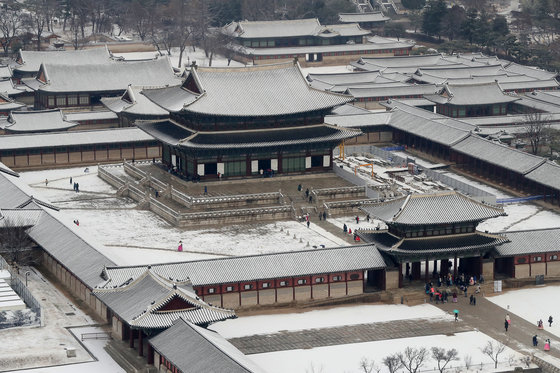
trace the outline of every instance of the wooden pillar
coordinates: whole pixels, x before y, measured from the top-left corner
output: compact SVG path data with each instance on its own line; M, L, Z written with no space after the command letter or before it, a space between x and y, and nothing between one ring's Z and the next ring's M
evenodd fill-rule
M429 261L430 260L426 259L425 264L425 282L429 282L430 278L429 267Z
M130 328L129 329L129 346L130 348L134 348L134 329Z
M405 275L407 279L408 278L410 274L410 264L408 261L406 264L406 271ZM401 269L401 274L402 272L402 263L400 263Z
M143 332L140 328L138 331L138 356L143 356L143 340L142 335L143 337Z
M148 349L148 353L147 360L148 364L154 364L154 352L152 347L151 344L148 343L147 347Z
M399 271L398 284L398 288L402 288L403 287L403 283L402 266L402 262L399 262ZM407 264L407 272L408 270L408 262Z
M457 276L457 257L455 254L454 258L453 271L454 275L453 273L453 279L455 280Z
M413 280L419 280L421 277L421 263L419 262L413 262L412 265L412 276Z
M438 271L438 261L437 259L433 261L434 265L433 273L437 273Z

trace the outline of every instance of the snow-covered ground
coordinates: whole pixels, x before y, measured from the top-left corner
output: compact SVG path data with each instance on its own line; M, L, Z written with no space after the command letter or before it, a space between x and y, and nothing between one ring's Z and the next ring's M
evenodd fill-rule
M308 228L302 223L294 221L286 221L264 224L249 224L186 230L174 227L151 211L135 209L136 204L132 199L115 196L116 189L97 177L97 166L89 166L88 172L84 172L86 167L25 172L21 174L22 179L34 189L34 195L38 198L46 200L62 208L68 223L79 220L80 228L106 246L103 253L119 265L131 265L194 260L226 255L247 255L276 252L312 249L322 246L331 247L346 245L345 241L313 224ZM80 193L75 193L69 178L80 184ZM184 241L184 251L180 253L176 251L179 240Z
M478 225L477 229L481 231L496 232L534 229L560 227L560 214L551 211L547 211L536 205L527 203L504 204L503 206L507 215L488 220Z
M269 334L284 331L291 331L308 329L325 328L346 325L351 325L418 318L443 320L447 319L452 320L454 317L431 305L425 304L411 307L404 305L370 305L348 306L297 313L251 316L243 317L214 324L210 328L216 331L226 339L261 334Z
M71 373L75 372L86 373L122 373L126 372L108 355L104 348L108 341L107 339L85 339L82 343L87 349L91 355L95 358L95 361L80 363L70 363L66 365L61 365L49 367L21 370L16 371L19 373ZM100 327L92 326L85 327L69 328L69 330L77 340L81 340L81 335L85 333L105 333Z
M286 372L297 373L319 372L324 373L359 373L364 371L360 364L363 359L373 362L380 370L375 369L372 371L385 373L390 371L381 362L386 357L395 353L403 352L406 347L417 348L427 347L425 348L439 347L447 350L453 348L459 352L458 361L451 362L447 368L460 368L464 372L484 372L503 371L507 368L512 369L516 366L524 366L518 361L524 356L507 347L498 358L499 362L498 369L494 369L494 363L487 355L483 354L481 350L489 341L498 346L497 341L480 332L466 332L450 335L439 335L418 337L322 347L305 350L301 349L250 355L247 356L259 365L267 368L267 372L274 373L282 373ZM431 356L431 351L418 372L437 371L437 363ZM470 357L472 366L468 371L465 367L465 359Z
M162 57L157 51L145 52L113 53L117 57L122 57L126 60L138 60L155 58L157 55L160 58L167 56L170 58L172 66L178 68L179 66L179 48L172 48L170 57L165 51ZM195 62L199 66L208 67L210 62L203 49L197 48L193 51L192 47L188 47L185 51L182 57L182 66L188 66ZM212 67L219 67L228 66L228 60L224 56L218 55L214 55L212 58ZM229 66L234 67L245 66L241 63L231 59Z
M537 332L536 327L537 321L542 319L545 325L545 330L559 337L560 337L560 296L560 286L556 286L546 285L548 286L534 287L529 289L511 290L499 295L487 297L488 300L535 325L535 332ZM549 327L547 321L549 316L553 317L553 322L552 327Z

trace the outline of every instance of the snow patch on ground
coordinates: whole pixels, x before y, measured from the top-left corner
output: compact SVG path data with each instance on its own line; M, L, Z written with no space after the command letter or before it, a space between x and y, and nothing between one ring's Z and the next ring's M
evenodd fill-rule
M247 356L260 366L267 367L267 373L282 373L286 372L297 373L317 372L328 373L359 373L364 371L360 366L360 361L365 358L375 362L381 373L390 372L382 362L385 357L395 353L403 352L406 347L417 348L425 347L429 349L436 347L447 349L455 348L459 353L459 361L450 362L447 368L461 368L463 372L467 372L464 361L466 356L471 356L473 366L467 371L476 372L489 372L511 370L516 366L524 366L518 362L522 355L507 347L499 357L498 369L494 369L494 363L488 356L483 354L480 350L490 341L496 344L499 342L482 333L473 331L449 335L439 335L350 344L313 348L309 350L292 350L251 355ZM430 351L428 357L419 371L437 371L437 363L431 356ZM512 365L508 364L510 356L516 362Z
M535 214L539 211L539 206L528 204L507 204L502 206L507 216L502 216L485 221L477 226L478 231L499 232L507 230L514 225L519 225L521 220L526 219Z
M325 310L316 310L298 313L251 316L243 317L214 324L210 328L216 331L226 339L261 334L277 333L281 331L290 331L321 328L398 320L414 318L447 319L452 320L453 316L431 305L426 304L412 307L401 305L370 305L339 307Z
M560 337L560 297L557 295L560 294L560 286L548 286L544 287L536 287L528 289L515 290L511 290L496 296L488 296L488 300L516 315L535 325L535 333L537 333L536 323L542 319L545 325L545 330L559 337ZM547 321L549 316L552 316L554 321L552 327L548 327Z

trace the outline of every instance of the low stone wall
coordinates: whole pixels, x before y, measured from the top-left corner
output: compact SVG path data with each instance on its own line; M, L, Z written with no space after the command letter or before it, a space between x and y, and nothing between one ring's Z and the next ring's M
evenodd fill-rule
M350 187L329 188L317 189L313 189L311 192L316 199L324 198L329 199L336 199L352 197L352 198L361 197L365 197L365 186L354 186Z
M324 203L325 210L328 210L329 216L341 215L345 215L352 214L360 212L360 207L366 204L369 204L373 201L369 199L364 199L362 200L354 200L334 202L328 202Z
M249 209L230 210L222 211L194 213L187 213L181 214L178 218L178 225L182 227L187 227L208 225L223 224L242 223L267 220L273 220L290 219L294 217L294 209L290 206L278 206L276 207L268 207Z

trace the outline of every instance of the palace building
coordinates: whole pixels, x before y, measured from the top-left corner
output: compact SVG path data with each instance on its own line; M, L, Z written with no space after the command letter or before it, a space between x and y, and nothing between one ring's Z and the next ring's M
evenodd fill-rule
M421 276L421 262L425 264L425 276L426 282L430 280L429 262L434 261L434 272L439 272L441 276L445 276L452 271L454 278L460 273L466 273L478 276L482 274L487 278L493 278L493 259L488 255L494 248L509 240L504 236L476 231L476 226L484 220L505 215L502 208L476 201L456 192L433 194L415 194L378 204L362 206L362 210L373 218L381 220L387 225L387 229L365 232L360 230L360 237L367 242L374 243L379 250L399 265L399 287L402 287L403 275L414 280L419 280Z
M344 129L324 124L324 116L335 107L353 100L350 96L322 91L311 87L303 75L298 64L294 63L236 68L207 68L193 67L182 86L145 91L141 92L152 101L170 112L170 120L142 122L136 124L163 144L162 162L184 177L194 179L203 178L258 176L328 170L332 168L332 149L342 141L359 135L361 131Z

